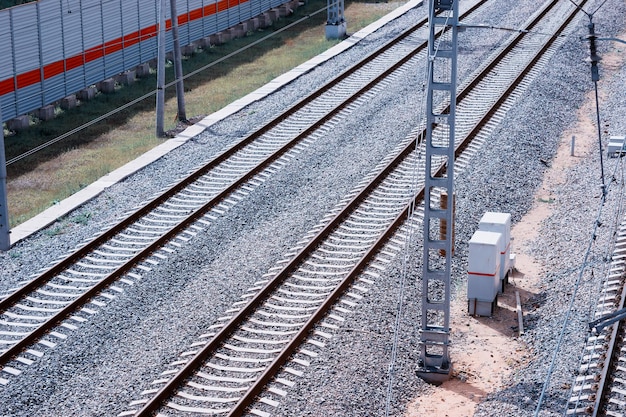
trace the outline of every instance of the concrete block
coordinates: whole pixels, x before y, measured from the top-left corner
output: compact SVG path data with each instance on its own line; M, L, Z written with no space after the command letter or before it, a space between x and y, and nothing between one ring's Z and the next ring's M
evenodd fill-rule
M137 77L142 77L149 76L151 72L150 71L150 66L148 63L144 63L139 65L135 68L135 72Z
M468 299L468 314L474 316L490 317L492 316L497 303L497 299L491 302L485 301L480 301L476 299Z
M131 85L135 82L136 78L136 74L134 70L130 70L123 73L119 74L115 77L116 82L121 85Z
M342 22L342 23L335 25L326 25L325 29L326 39L341 39L345 37L346 33L346 22Z
M210 48L210 40L209 36L204 38L200 39L193 42L194 50L196 51L199 49L205 49Z
M87 87L87 88L80 90L77 94L78 99L82 101L88 101L94 98L96 94L97 90L95 87Z
M266 12L258 16L257 18L259 22L259 28L265 28L272 25L272 20L269 13Z
M101 81L96 85L98 89L99 90L103 93L113 93L115 90L115 80L112 78L111 78Z
M226 33L230 33L231 39L240 38L244 37L246 32L243 29L240 25L237 25L237 26L230 28L226 30Z
M76 95L71 95L61 99L60 103L60 107L64 110L68 110L73 108L76 107L77 103L77 99Z
M272 9L266 12L269 16L271 21L273 22L278 20L280 16L279 14L279 10L277 9Z
M249 30L256 31L259 27L260 26L259 19L258 17L253 17L255 18L252 18L248 21L249 25Z
M193 45L186 45L181 47L181 55L186 56L192 56L196 51L196 47Z
M278 7L279 15L281 17L285 17L290 15L294 12L293 11L288 4L285 4Z
M238 25L236 25L236 29L244 30L242 31L245 33L246 33L250 30L250 26L248 21L244 21L246 22L243 22Z
M7 121L7 128L12 131L18 132L23 131L29 128L30 122L30 117L26 115L22 115Z
M34 112L35 117L43 121L47 121L53 119L55 115L55 106L53 105L47 105L38 109Z
M209 43L212 45L220 45L224 43L224 38L223 40L222 32L219 32L215 34L209 36Z
M210 36L216 40L215 44L212 41L212 44L218 45L223 44L231 40L232 38L232 34L228 31L222 31Z

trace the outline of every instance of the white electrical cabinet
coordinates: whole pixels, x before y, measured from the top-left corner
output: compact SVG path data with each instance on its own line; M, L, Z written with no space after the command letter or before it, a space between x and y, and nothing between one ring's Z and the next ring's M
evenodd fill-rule
M500 293L504 292L504 287L508 282L508 273L511 267L511 247L510 243L511 227L511 216L509 213L489 212L485 212L479 223L479 230L498 233L502 234L502 237L499 250L501 256L499 273L500 283L498 291Z
M607 153L609 157L617 157L623 155L626 151L626 136L610 136L608 144Z
M469 242L468 275L467 290L469 314L474 315L487 316L491 316L497 300L498 291L501 286L500 273L501 256L500 252L502 237L501 233L478 230L473 235Z

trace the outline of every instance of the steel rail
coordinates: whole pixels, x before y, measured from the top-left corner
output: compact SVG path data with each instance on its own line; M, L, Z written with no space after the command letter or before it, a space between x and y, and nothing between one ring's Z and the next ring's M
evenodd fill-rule
M608 391L610 391L610 386L612 378L611 376L616 367L615 365L618 360L620 352L618 348L619 344L623 343L623 336L626 325L622 319L614 325L612 330L604 363L598 383L598 388L596 392L596 397L594 403L592 417L596 417L605 410L606 404L608 400ZM615 309L618 310L623 309L626 305L626 283L622 288L622 292L619 304Z
M406 57L373 80L320 119L312 126L305 130L267 158L260 164L241 177L201 207L197 209L188 217L172 228L126 262L105 278L6 351L0 357L0 366L5 365L24 349L43 336L116 280L132 269L132 268L168 242L183 230L198 220L208 211L219 204L224 198L279 158L300 141L309 135L327 120L335 115L407 61ZM285 119L299 110L378 56L388 48L398 43L420 28L426 22L422 21L401 34L399 38L391 41L321 88L303 99L286 111L229 149L212 160L207 164L181 181L113 227L72 254L0 302L0 312L4 312L26 296L48 282L53 278L128 227L218 165L226 160Z
M198 368L235 332L242 321L251 316L255 309L267 300L275 289L289 276L324 239L332 233L346 216L357 208L359 202L365 199L385 177L415 149L416 145L414 141L402 151L364 188L363 192L353 198L340 213L305 246L259 293L237 312L206 345L187 362L184 367L169 380L135 415L143 417L153 415ZM343 281L326 299L324 303L270 365L230 411L229 416L240 416L247 409L293 353L313 328L352 283L363 269L402 224L411 208L423 201L424 191L423 186L413 199L395 219ZM519 85L539 59L535 57L519 74L493 105L490 111L481 118L471 131L455 148L455 159L463 152L480 131L489 118L503 105L513 90ZM459 95L461 100L492 70L495 65L488 65ZM573 17L573 14L557 31L537 54L539 56L546 52ZM538 17L530 24L534 27L559 1L552 0ZM510 52L511 48L507 48L494 59L499 61ZM439 176L445 173L445 162L438 169L434 175ZM517 44L519 37L526 35L522 33L513 41Z
M110 274L55 314L30 333L0 355L0 366L6 365L25 349L44 336L114 282L203 216L212 208L218 205L224 198L282 156L297 143L309 135L325 122L345 108L407 62L425 48L425 43L415 48L408 54L317 121L263 161L202 206L120 266ZM0 312L4 312L27 295L44 285L57 275L151 211L195 181L216 166L230 157L262 135L364 66L369 62L383 54L386 50L400 42L422 27L427 23L424 19L354 65L349 69L275 118L228 150L216 157L207 164L184 179L110 229L105 232L12 294L0 301ZM488 0L483 0L475 5L464 14L469 15Z
M411 208L423 201L425 191L423 186L414 198L375 243L339 286L328 296L326 300L292 340L281 352L277 358L268 366L252 387L248 390L231 410L228 417L241 416L274 377L301 344L308 336L310 332L328 312L341 296L357 278L361 272L396 231L406 220ZM465 150L482 129L487 122L504 103L510 94L522 81L542 56L557 39L559 33L567 27L577 12L571 14L550 39L540 50L534 59L529 62L516 78L497 100L489 111L480 120L469 133L455 148L455 159ZM478 78L483 78L496 66L491 64L458 95L463 99L479 82ZM553 0L547 8L543 10L532 24L534 27L559 1ZM442 163L434 175L441 176L446 172L446 163ZM513 49L507 46L504 53L498 55L498 61ZM410 145L400 154L408 154L407 150L414 145ZM396 165L400 162L396 159L390 165ZM515 38L515 45L519 42L520 38ZM421 137L426 134L424 129Z
M270 121L260 128L243 139L235 145L214 158L202 167L149 202L136 211L65 258L28 283L1 300L0 301L0 312L4 312L27 294L42 286L55 276L84 257L99 246L107 242L114 236L131 225L183 189L194 182L221 163L227 160L248 145L308 104L332 88L380 55L388 48L398 43L420 28L427 22L423 20L386 44L380 49L369 55L341 74Z

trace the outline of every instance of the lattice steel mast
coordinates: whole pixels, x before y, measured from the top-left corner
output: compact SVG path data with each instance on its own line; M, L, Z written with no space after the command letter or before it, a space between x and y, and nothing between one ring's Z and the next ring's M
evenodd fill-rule
M430 0L429 5L428 77L426 120L426 156L423 266L421 337L421 349L418 375L429 382L439 383L449 379L451 364L448 351L450 315L450 285L452 250L453 206L454 135L456 100L458 13L458 0ZM442 162L446 163L444 173L438 177L433 177L433 167L439 166ZM444 193L450 197L447 205L442 208L439 204L439 198ZM450 106L442 112L435 110L448 101ZM440 29L442 34L436 40L436 34ZM445 236L440 235L440 228L445 231Z

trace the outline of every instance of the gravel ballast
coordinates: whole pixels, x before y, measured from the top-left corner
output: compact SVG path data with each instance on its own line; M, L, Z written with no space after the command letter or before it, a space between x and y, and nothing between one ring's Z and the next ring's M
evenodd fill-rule
M110 302L73 331L63 330L68 339L46 338L59 344L29 366L21 366L22 373L0 389L0 416L85 416L118 415L154 380L251 286L269 270L418 124L425 63L421 63L330 130L185 245ZM532 207L534 194L551 159L562 133L576 122L576 111L588 98L591 87L587 45L577 39L587 31L584 19L487 141L457 180L457 256L454 263L454 285L463 287L468 241L485 210L510 212L515 223ZM418 354L419 289L413 268L409 270L398 343L398 354L390 400L387 406L388 373L399 287L405 265L397 258L373 286L277 409L275 415L331 416L402 415L408 402L433 388L415 377ZM188 143L104 193L75 212L0 255L0 289L10 288L116 219L120 213L140 203L288 105L319 86L427 13L423 6L394 21L344 53L308 73L277 92L217 124ZM554 213L545 223L532 247L514 249L530 253L544 264L538 293L532 304L524 306L528 321L523 339L534 356L528 366L513 373L508 388L490 394L475 414L479 416L533 415L592 230L599 205L599 159L597 153L579 160L560 189L555 191ZM541 415L561 415L568 392L563 386L572 381L585 335L583 331L600 287L587 270L578 291L577 308L558 357ZM623 64L604 71L601 63L602 120L610 134L626 134L626 111L622 103L626 87L626 69ZM489 36L477 36L469 29L460 36L459 79L467 77L510 33L489 29ZM536 0L492 7L469 23L518 28L543 2ZM602 219L608 227L600 229L589 260L598 276L603 269L603 256L612 237L608 230L621 200L617 183L610 190ZM610 0L594 18L598 32L618 37L624 30L625 3ZM605 160L607 173L620 160ZM601 54L616 46L599 43ZM419 252L409 259L417 265Z

